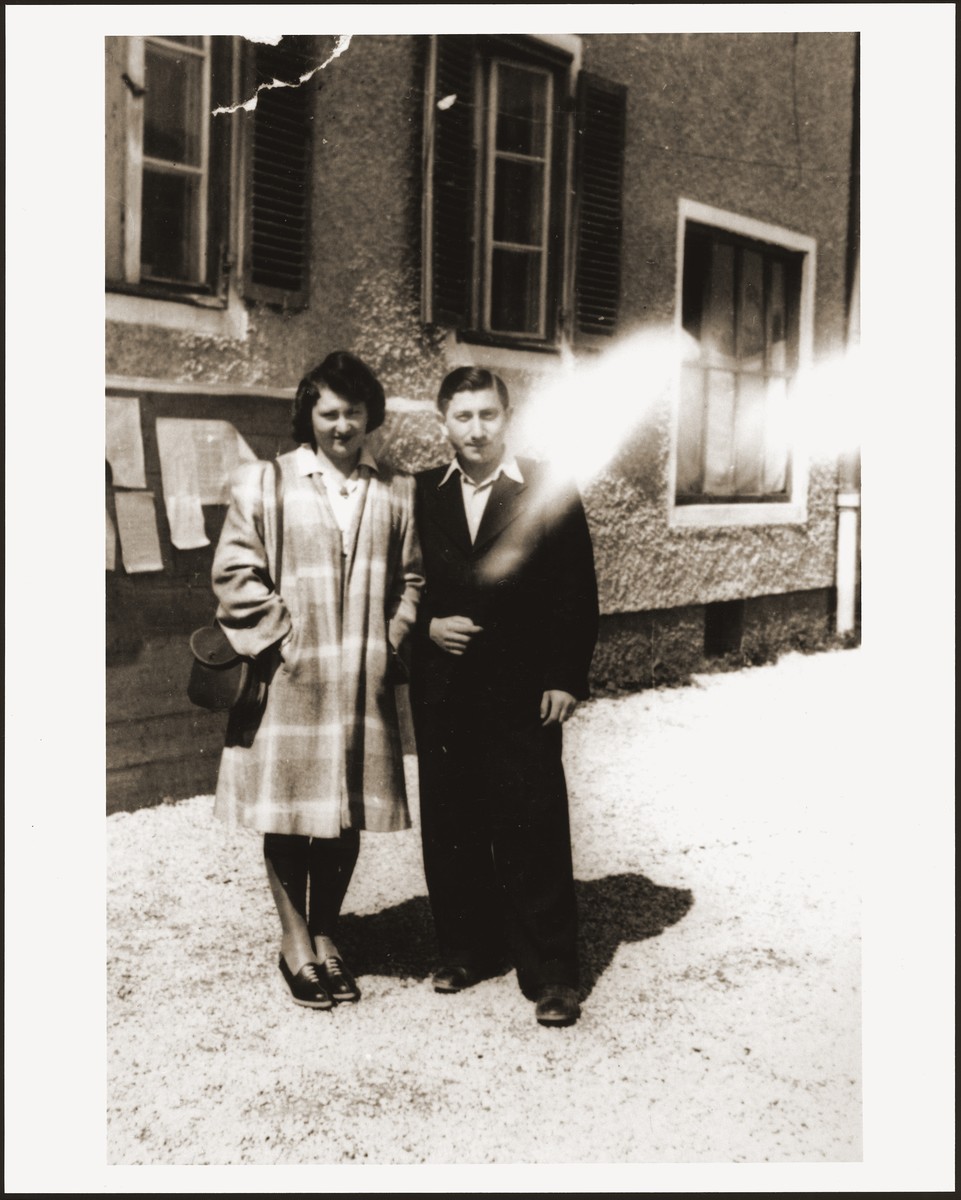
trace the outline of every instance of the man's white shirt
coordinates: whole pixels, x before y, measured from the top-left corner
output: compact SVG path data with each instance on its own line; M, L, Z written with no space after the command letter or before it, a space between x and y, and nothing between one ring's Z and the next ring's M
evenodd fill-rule
M524 484L524 478L516 459L512 456L501 461L494 472L481 481L475 483L464 471L455 456L438 486L444 486L455 472L459 474L466 517L472 543L475 541L491 492L493 485L500 476L505 475L517 483Z

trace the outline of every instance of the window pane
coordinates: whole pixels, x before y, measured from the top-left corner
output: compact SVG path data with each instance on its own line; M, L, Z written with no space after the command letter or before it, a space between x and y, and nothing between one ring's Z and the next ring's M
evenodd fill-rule
M540 280L541 254L495 249L492 255L491 308L490 326L492 331L540 335Z
M763 492L766 389L764 376L746 373L739 376L735 438L736 453L735 464L735 490L737 494L758 495Z
M146 48L145 73L146 93L144 99L144 154L148 157L199 166L201 153L203 59L190 55L179 57L175 51L148 43Z
M141 245L141 270L144 278L157 278L181 281L193 281L201 278L197 243L199 182L195 178L144 169L143 181Z
M785 301L785 275L783 263L775 261L771 264L770 287L768 302L768 357L770 370L781 372L787 370L787 323Z
M203 35L159 35L168 41L174 41L193 48L199 49L203 48Z
M707 363L733 368L735 364L734 296L734 251L732 246L723 243L713 245L710 276L705 298L705 311L702 326L702 352Z
M766 494L779 494L786 492L788 481L789 442L788 429L788 393L786 379L773 377L767 381L765 422L766 430L763 486Z
M500 63L496 66L497 104L496 149L527 155L544 156L546 143L546 124L548 117L548 76Z
M763 315L763 259L759 252L744 249L741 253L740 273L738 293L737 352L739 370L762 371L764 366L765 329Z
M786 356L788 373L797 370L799 358L801 275L801 263L799 258L785 263L785 290Z
M736 375L730 371L711 370L707 372L707 402L705 448L705 468L704 489L706 493L716 495L729 495L734 492L735 474L735 446L734 442L736 387Z
M706 299L706 289L711 271L712 247L708 238L693 231L687 231L684 248L684 266L682 290L682 323L684 331L691 337L685 340L685 358L692 354L701 355L700 343Z
M500 159L495 164L494 230L493 234L495 241L541 246L543 221L543 165Z
M682 372L682 382L679 415L676 484L678 494L699 494L702 490L702 466L705 372L697 367L685 366Z

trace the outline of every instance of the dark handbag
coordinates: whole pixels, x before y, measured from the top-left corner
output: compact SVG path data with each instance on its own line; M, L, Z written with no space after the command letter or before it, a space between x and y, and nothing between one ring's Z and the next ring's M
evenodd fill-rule
M193 704L211 711L250 710L262 707L266 697L267 684L258 668L257 659L236 653L219 623L215 620L212 625L195 630L190 637L189 644L193 659L187 689L188 698ZM281 468L274 459L277 531L274 575L279 584L281 567L283 530L283 493Z
M238 707L253 707L261 700L260 685L254 659L239 654L234 650L218 623L195 630L189 639L193 659L187 690L188 697L193 704L216 712L225 711Z

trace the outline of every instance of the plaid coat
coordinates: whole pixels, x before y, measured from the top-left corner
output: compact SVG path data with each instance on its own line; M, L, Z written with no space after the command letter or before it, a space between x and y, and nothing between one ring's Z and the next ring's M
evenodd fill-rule
M270 680L265 708L257 728L228 734L220 766L214 812L225 821L267 832L337 838L344 827L386 832L410 827L394 690L396 659L412 626L423 581L414 523L414 481L383 467L363 470L357 516L345 539L335 520L311 449L302 447L278 458L282 471L284 521L280 585L274 589L276 507L273 469L265 462L243 465L232 479L231 501L213 563L213 587L219 601L217 617L237 652L257 657ZM291 638L281 651L276 644L290 632Z

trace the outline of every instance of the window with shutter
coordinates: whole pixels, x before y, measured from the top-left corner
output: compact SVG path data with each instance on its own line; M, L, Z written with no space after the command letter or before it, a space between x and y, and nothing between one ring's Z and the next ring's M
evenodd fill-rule
M577 236L575 286L575 328L578 335L611 335L616 329L620 290L620 260L624 150L626 118L626 88L582 72L578 82L576 128L577 176L576 199L577 216L576 220Z
M553 349L565 332L565 279L576 256L579 327L589 332L612 333L616 323L619 285L620 178L624 133L625 89L596 79L583 99L575 181L568 178L568 151L572 129L572 54L533 37L450 36L431 37L426 71L424 140L423 313L425 321L454 327L461 339L538 349ZM583 232L578 253L573 256L567 196L573 189L579 202L585 189L577 219Z
M314 88L273 86L260 89L255 110L248 121L246 229L243 290L248 298L288 308L305 308L309 293L309 224L312 108ZM247 73L250 94L260 85L278 81L295 84L311 65L312 38L285 36L278 45L250 44Z

